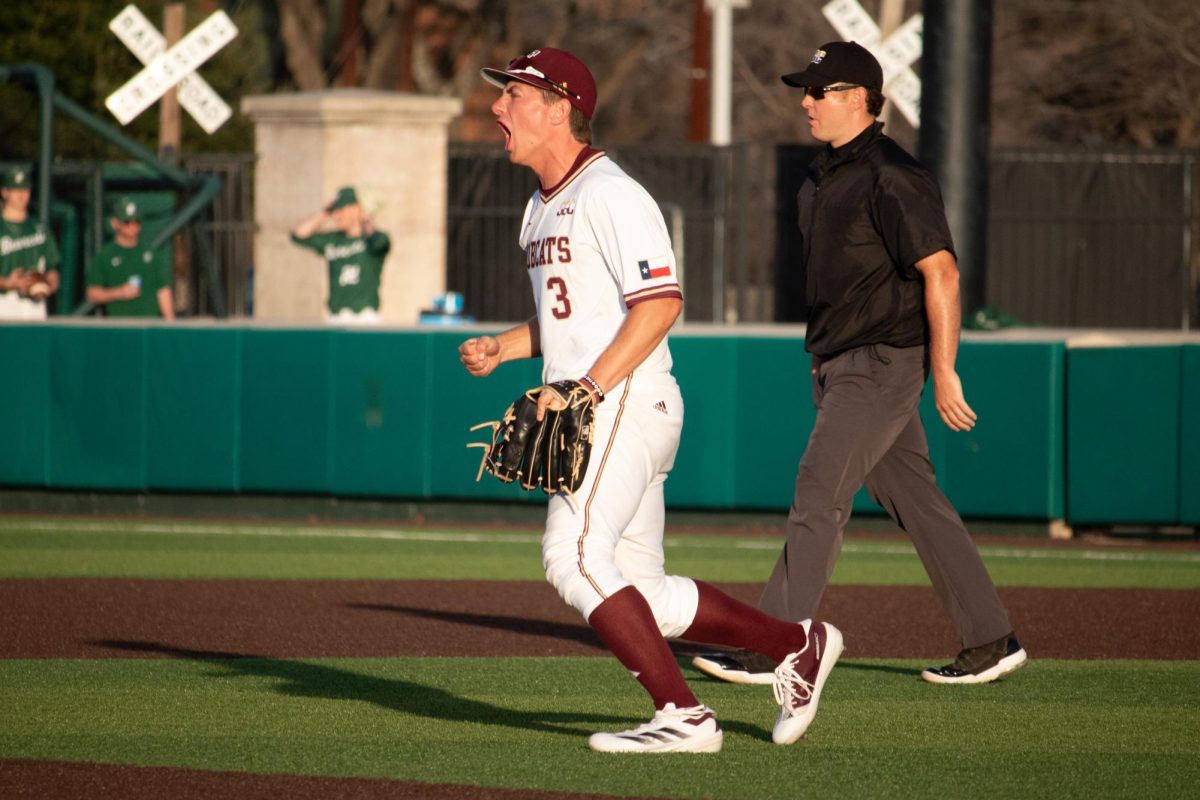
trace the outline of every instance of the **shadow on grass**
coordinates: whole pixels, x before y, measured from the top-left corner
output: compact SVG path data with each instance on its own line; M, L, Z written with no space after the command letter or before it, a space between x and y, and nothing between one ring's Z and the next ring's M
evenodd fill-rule
M578 737L589 733L578 729L577 724L584 723L596 730L622 730L642 724L647 719L577 712L522 711L460 697L442 689L409 681L375 677L324 665L295 660L261 657L250 654L185 648L155 642L131 640L94 640L88 644L132 652L147 653L210 664L229 673L218 677L252 676L278 678L281 682L274 691L290 696L368 702L388 710L441 720L508 727ZM723 729L757 739L770 739L770 729L734 721L722 721ZM770 718L773 723L774 705L770 703Z
M404 614L421 618L459 624L466 626L500 630L561 640L573 641L601 651L607 650L590 627L584 624L572 624L494 614L484 614L456 611L441 611L432 609L391 604L373 603L347 603L348 608Z
M464 625L568 640L583 644L603 652L609 652L589 626L530 619L512 616L445 611L391 604L369 603L348 603L348 608L406 614L426 619L451 622ZM693 676L687 674L692 656L713 650L713 646L682 640L667 641L677 658L686 659L687 663L679 665L685 670L685 677L691 680ZM735 731L753 738L770 739L770 731L740 723L722 721L722 726L727 732ZM635 725L645 721L626 718L605 718L591 717L595 720L631 722ZM776 707L772 705L769 713L773 714Z
M439 610L386 603L347 603L346 608L404 614L421 618L464 625L575 642L604 653L609 652L591 628L585 624L572 624L505 615ZM718 649L713 646L680 640L668 640L669 645L677 657L689 657Z
M148 653L211 664L229 672L225 677L249 676L275 678L281 681L274 691L290 696L368 702L388 710L441 720L509 727L579 737L583 732L572 726L577 723L601 724L619 729L626 728L631 720L627 717L574 712L522 711L464 698L442 689L405 680L375 677L329 666L301 661L260 657L248 654L190 649L149 641L101 640L89 644L133 652Z

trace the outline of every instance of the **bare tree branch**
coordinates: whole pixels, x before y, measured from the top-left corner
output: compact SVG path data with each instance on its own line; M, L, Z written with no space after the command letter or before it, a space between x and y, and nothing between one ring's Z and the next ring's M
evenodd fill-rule
M320 50L325 28L324 15L315 0L279 0L280 24L280 35L284 43L286 64L300 90L315 90L324 88L327 84Z

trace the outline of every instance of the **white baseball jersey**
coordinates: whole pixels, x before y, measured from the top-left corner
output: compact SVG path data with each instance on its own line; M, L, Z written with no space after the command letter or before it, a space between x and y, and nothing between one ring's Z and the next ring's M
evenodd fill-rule
M681 296L674 257L662 214L651 196L601 151L585 148L562 181L551 189L537 191L526 206L519 242L525 252L537 310L545 382L581 378L615 337L630 306L646 300ZM665 337L633 373L670 373L671 358Z
M593 451L584 480L572 502L557 494L550 501L542 547L547 577L562 597L587 619L599 604L626 586L634 585L645 596L664 636L678 636L689 627L696 613L699 594L692 579L665 574L662 539L665 520L663 485L674 462L683 423L683 402L671 371L671 357L665 336L628 379L606 390L606 399L596 407ZM585 148L563 180L553 188L536 192L526 208L520 237L536 301L545 382L583 377L616 336L630 307L647 300L682 296L670 242L660 210L649 194L600 151Z

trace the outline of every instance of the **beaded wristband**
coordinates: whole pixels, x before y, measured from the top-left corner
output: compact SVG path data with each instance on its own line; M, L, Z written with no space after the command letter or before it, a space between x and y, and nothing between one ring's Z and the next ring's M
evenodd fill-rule
M584 384L593 391L596 397L596 402L599 403L603 401L605 396L604 392L596 380L591 375L584 375L579 381Z

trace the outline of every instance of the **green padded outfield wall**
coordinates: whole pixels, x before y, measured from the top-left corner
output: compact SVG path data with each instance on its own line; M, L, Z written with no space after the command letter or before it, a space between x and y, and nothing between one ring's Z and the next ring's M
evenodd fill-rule
M6 485L73 489L276 493L544 502L546 498L488 478L476 483L480 450L465 445L488 440L488 430L469 432L470 425L495 420L517 393L539 382L540 361L507 364L486 380L473 379L458 365L456 345L474 330L437 328L370 330L189 322L173 324L80 320L36 325L0 324L0 346L13 355L16 380L0 400L0 411L24 423L0 432L0 481ZM795 470L814 418L808 362L799 330L781 326L778 332L729 336L715 328L684 330L673 336L672 347L687 408L683 441L666 493L672 507L772 510L785 513L791 499ZM1062 342L1005 342L983 338L962 343L959 367L980 423L970 434L948 432L935 414L930 390L921 404L934 463L949 496L965 516L1055 519L1064 516ZM854 508L880 513L862 493Z
M1182 350L1182 376L1180 421L1180 460L1179 523L1187 525L1200 525L1200 344L1185 344Z
M242 336L240 330L229 328L210 328L202 332L188 328L163 327L145 335L147 386L145 417L147 422L146 485L151 490L232 492L240 486L239 469L240 414L237 409L241 395Z
M676 374L684 395L687 415L679 459L667 485L667 500L675 505L788 510L798 464L815 418L809 361L800 336L787 336L707 337L676 334L672 340ZM929 384L920 406L938 479L962 515L1057 519L1063 517L1063 424L1061 399L1064 346L1058 342L965 342L961 343L959 368L969 402L979 416L979 424L969 433L952 432L939 420ZM854 512L883 513L863 489L855 498Z
M1180 497L1182 366L1182 345L1149 346L1071 347L1068 351L1066 404L1067 408L1067 482L1068 518L1074 523L1133 523L1172 524L1179 521Z
M50 338L49 481L50 486L83 489L145 489L146 407L145 331L139 327L114 326L83 329L56 325L47 329Z
M965 516L995 516L1001 508L1007 517L1057 519L1064 517L1064 409L1062 404L1066 347L1060 342L992 342L972 340L962 342L957 366L968 402L979 417L971 432L951 432L940 419L933 404L932 386L927 387L921 408L940 484Z
M0 484L44 486L49 484L50 452L49 446L50 370L50 338L45 327L0 326L0 346L5 354L7 379L5 391L0 392L0 415L10 423L0 427Z

